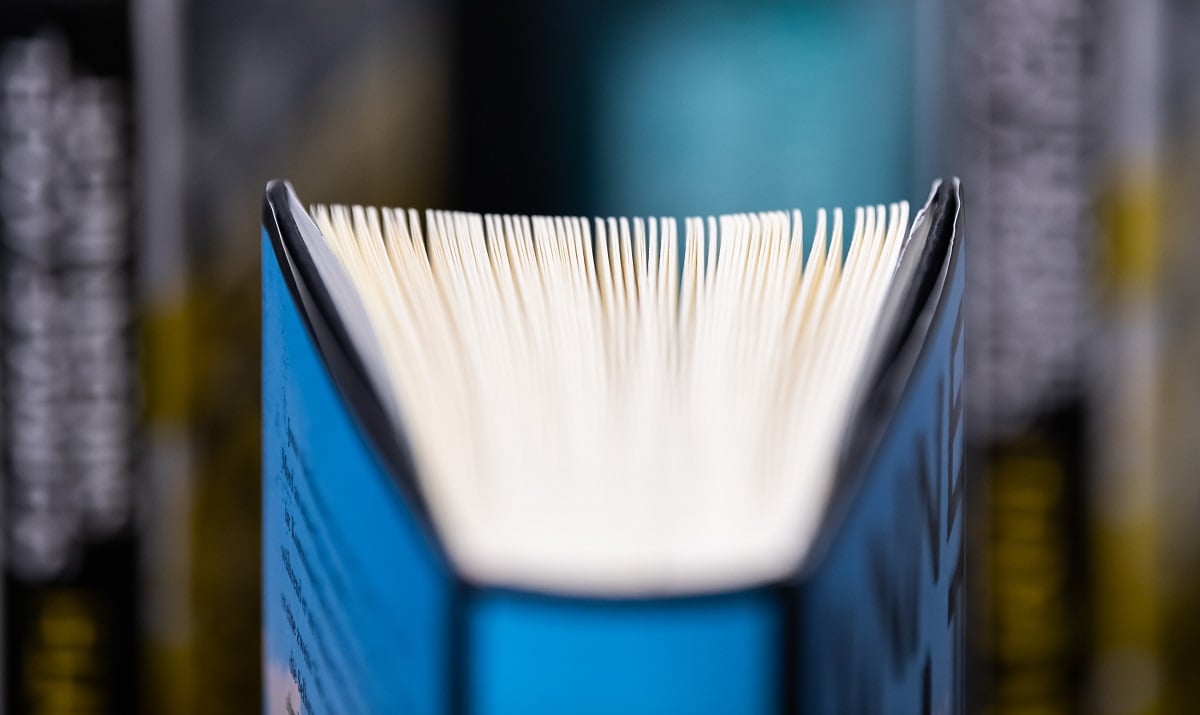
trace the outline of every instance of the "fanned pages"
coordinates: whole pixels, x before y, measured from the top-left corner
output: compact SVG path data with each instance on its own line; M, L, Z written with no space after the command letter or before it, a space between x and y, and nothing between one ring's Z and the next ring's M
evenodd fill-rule
M908 205L858 208L847 221L840 210L818 212L810 236L798 211L684 219L595 219L504 216L428 211L317 206L312 213L334 257L321 271L345 271L336 284L354 286L333 296L341 311L367 313L354 339L372 356L367 367L412 447L422 490L452 557L470 577L492 582L606 593L683 592L767 581L787 575L810 547L829 498L839 446L889 307L913 271L896 271L908 226Z

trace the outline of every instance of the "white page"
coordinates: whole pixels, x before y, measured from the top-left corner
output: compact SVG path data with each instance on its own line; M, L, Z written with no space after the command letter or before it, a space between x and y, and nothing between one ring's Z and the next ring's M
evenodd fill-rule
M684 220L682 243L674 220L503 217L430 212L316 207L313 215L324 237L313 256L388 406L408 433L423 490L452 556L468 576L491 583L599 593L672 593L759 583L786 575L802 559L818 529L831 488L838 448L877 337L895 316L895 297L910 280L925 232L907 239L908 206L860 208L847 226L840 211L818 213L811 250L805 253L800 212L747 214Z

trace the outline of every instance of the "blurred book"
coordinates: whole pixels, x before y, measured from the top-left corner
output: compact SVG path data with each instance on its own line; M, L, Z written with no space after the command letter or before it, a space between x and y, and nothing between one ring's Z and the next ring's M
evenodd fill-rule
M1096 615L1095 660L1087 701L1094 712L1118 715L1193 712L1199 695L1195 674L1200 636L1200 621L1195 617L1200 541L1194 518L1200 503L1195 483L1196 418L1200 412L1200 391L1196 390L1197 327L1194 315L1200 303L1194 287L1200 222L1194 197L1200 192L1199 116L1195 74L1200 64L1194 41L1200 18L1193 3L1158 0L1139 4L1105 3L1106 54L1110 68L1103 117L1104 158L1098 177L1098 212L1105 249L1101 287L1105 318L1104 344L1099 354L1104 423L1095 444L1104 466L1094 487L1093 518Z
M1093 270L1099 249L1092 210L1097 143L1095 135L1096 101L1102 81L1100 67L1090 60L1099 46L1101 29L1094 3L1051 0L1037 3L990 2L940 3L951 41L945 69L949 124L936 146L954 147L949 161L961 171L973 195L964 230L980 239L968 258L968 332L967 403L968 465L979 478L969 501L973 528L970 534L974 708L991 713L1081 713L1091 631L1090 546L1087 495L1096 466L1090 448L1096 424L1094 352L1098 319Z
M1162 651L1161 681L1164 713L1185 713L1200 700L1200 680L1196 676L1196 664L1200 662L1200 533L1194 516L1200 512L1200 482L1194 477L1200 460L1200 440L1195 439L1200 417L1200 322L1195 317L1200 307L1200 294L1195 277L1200 270L1200 153L1200 87L1195 79L1200 73L1200 43L1195 43L1195 34L1200 25L1200 8L1194 3L1173 1L1165 3L1165 13L1160 30L1166 56L1163 81L1166 120L1164 146L1160 156L1164 168L1162 246L1159 259L1160 285L1157 306L1162 341L1161 383L1158 387L1158 470L1163 481L1156 497L1160 535L1158 559L1164 596L1159 616Z
M1195 170L1194 10L1182 2L1059 1L938 3L939 14L954 38L946 75L948 125L943 130L949 161L975 191L965 230L979 240L969 258L968 306L974 329L968 336L968 458L980 477L972 504L972 585L975 706L986 712L1121 713L1191 712L1196 627L1190 615L1196 592L1186 583L1200 540L1189 517L1198 499L1191 483L1194 413L1200 406L1193 385L1194 329L1181 317L1196 308L1190 275L1196 263Z
M285 182L268 184L263 211L263 663L267 711L544 712L964 712L964 601L962 431L962 252L958 183L937 185L910 228L906 203L818 215L812 229L797 211L672 220L548 218L316 206L307 211Z
M11 713L127 713L135 710L138 694L138 528L140 381L135 314L133 160L134 127L127 3L121 2L15 3L0 5L0 221L0 278L2 282L2 458L4 586L4 706Z
M284 172L335 197L345 191L372 201L396 193L434 204L444 195L447 62L441 8L433 2L380 0L243 2L239 0L146 0L135 3L141 155L143 240L139 255L147 381L147 538L145 546L145 626L148 656L147 711L155 713L252 712L261 706L259 657L262 627L258 608L261 574L258 544L260 519L259 287L258 246L244 239L258 222L257 196L266 177ZM301 156L289 150L298 142L308 148Z
M1092 606L1088 676L1082 696L1083 711L1100 715L1148 715L1165 711L1160 621L1164 595L1158 552L1162 535L1160 431L1168 428L1158 420L1164 339L1157 308L1163 279L1159 264L1164 244L1164 174L1166 65L1165 4L1156 0L1133 4L1110 1L1097 4L1092 22L1096 77L1089 121L1094 138L1092 151L1093 231L1096 241L1094 288L1099 327L1090 360L1094 382L1091 399L1094 408L1087 504ZM1178 712L1194 711L1193 703Z

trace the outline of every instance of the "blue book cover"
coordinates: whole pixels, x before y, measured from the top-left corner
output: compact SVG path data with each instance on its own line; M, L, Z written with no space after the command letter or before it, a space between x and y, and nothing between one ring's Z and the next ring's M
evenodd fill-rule
M961 201L957 181L937 184L918 223L928 232L911 284L898 304L899 316L872 364L872 373L843 438L835 484L815 545L787 578L728 590L623 597L554 589L532 590L470 579L457 566L420 487L409 443L389 418L310 250L322 236L287 183L268 184L262 216L264 711L271 713L855 713L950 713L963 711L962 310L962 238L957 232Z

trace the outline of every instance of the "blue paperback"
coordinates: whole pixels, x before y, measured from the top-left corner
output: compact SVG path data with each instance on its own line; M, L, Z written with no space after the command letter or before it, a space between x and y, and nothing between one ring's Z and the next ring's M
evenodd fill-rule
M858 212L849 246L841 242L841 216L820 216L810 241L798 216L781 213L687 220L683 233L672 220L589 221L428 213L306 208L286 181L272 181L265 190L262 233L264 713L612 713L960 713L964 711L964 484L962 468L963 284L960 186L956 180L937 183L910 227L906 207ZM471 345L529 327L541 314L578 341L554 343L589 366L588 318L572 307L576 299L597 317L595 372L607 387L577 388L600 403L575 432L569 416L541 421L543 403L563 412L577 393L541 395L557 374L547 360L520 361ZM702 346L748 365L770 365L836 411L779 405L784 383L709 370ZM752 319L783 326L807 295L815 308L795 318L798 344L860 346L794 369L771 329L753 332ZM408 320L426 278L450 319ZM470 292L481 282L514 312L494 314ZM656 393L660 375L679 376L689 364L704 378ZM660 472L683 475L665 494L636 491ZM370 288L376 262L398 272L396 287ZM528 391L468 378L477 374L531 380ZM562 275L562 302L529 302ZM761 403L795 418L755 426ZM803 465L753 473L724 476L742 465ZM693 499L686 485L710 479L714 496ZM694 352L671 352L675 335L687 335ZM873 296L874 313L855 313L858 296ZM438 382L460 360L467 378ZM794 500L791 472L810 474ZM744 266L762 282L739 279L729 266ZM714 439L693 438L716 419ZM521 354L546 355L531 338ZM491 419L492 403L515 403ZM626 314L640 327L621 333Z

